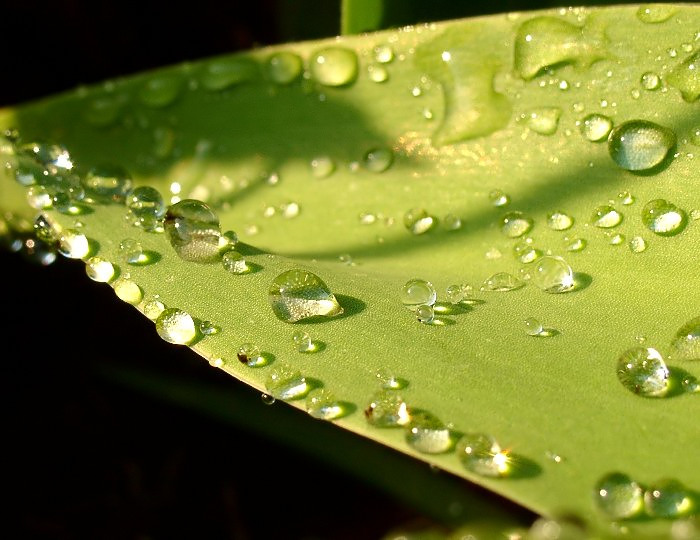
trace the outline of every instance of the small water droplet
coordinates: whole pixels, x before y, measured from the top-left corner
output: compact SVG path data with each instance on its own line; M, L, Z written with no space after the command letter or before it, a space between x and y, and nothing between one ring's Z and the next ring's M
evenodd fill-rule
M554 230L558 231L567 230L573 226L573 218L569 215L564 212L560 211L556 211L551 213L547 215L547 223L548 227Z
M139 285L127 277L121 277L113 282L113 288L116 295L119 299L130 304L135 305L139 304L143 298L143 292L139 286Z
M377 64L371 64L367 66L368 76L370 80L376 83L382 83L387 81L389 77L388 71L383 65Z
M33 208L37 210L44 210L52 207L53 203L53 198L49 191L43 185L31 185L26 192L27 203Z
M521 212L509 212L502 217L500 223L503 234L510 238L516 238L521 236L530 231L533 225L533 220Z
M225 270L233 274L246 274L250 269L243 255L237 251L233 250L229 250L224 253L222 257L222 264Z
M381 390L372 397L364 413L368 423L376 427L390 427L403 426L409 423L411 419L406 403L400 395L394 391L386 390Z
M565 461L565 459L559 454L555 452L550 451L546 451L545 453L545 457L549 460L557 464L559 464Z
M686 58L669 73L666 78L669 84L673 86L679 90L683 99L687 102L693 102L697 100L700 95L700 50Z
M580 125L581 132L586 139L592 142L599 142L605 140L608 136L612 129L613 123L611 119L604 115L594 113L589 115L584 118Z
M39 215L34 222L33 227L34 233L38 239L48 244L52 245L57 242L58 238L53 229L43 215ZM0 217L0 223L2 223L2 219Z
M511 201L508 195L499 189L493 189L489 194L489 200L493 206L498 207L502 207L507 205Z
M272 396L268 394L262 392L261 397L262 402L266 405L271 405L275 403L276 399Z
M85 190L85 202L109 203L113 202L118 203L124 203L127 193L131 190L133 183L129 173L122 167L115 165L100 165L102 166L92 168L81 180L83 186Z
M691 375L687 375L682 379L681 383L681 387L684 393L696 393L700 392L700 381L695 377Z
M625 242L625 237L623 234L610 232L605 234L608 236L608 241L610 245L616 246L620 245Z
M460 217L455 215L451 213L447 213L443 220L443 224L445 228L449 231L454 231L460 229L462 225L462 221Z
M587 242L584 238L574 237L569 239L565 239L566 245L566 250L570 252L579 252L584 250L587 245Z
M437 294L433 285L428 281L415 278L406 282L402 288L400 297L403 304L414 311L418 306L425 305L431 306L437 301Z
M88 124L100 128L104 128L112 125L119 119L122 104L120 99L107 96L104 96L93 99L87 103L83 112L83 117Z
M210 321L204 321L199 322L199 332L205 336L212 335L216 334L220 332L221 328Z
M86 272L89 278L95 281L107 283L113 279L115 275L115 269L111 262L100 257L95 256L86 261Z
M306 410L308 414L315 418L325 420L333 420L343 415L345 411L342 405L331 392L325 389L318 388L309 392L306 399Z
M645 23L660 23L666 21L678 11L676 6L660 4L646 4L640 6L637 11L636 14L639 20Z
M572 269L564 259L558 256L543 256L536 261L531 277L531 282L544 291L550 293L563 293L571 290L574 286L574 281Z
M64 229L59 235L58 239L59 243L58 250L65 257L73 259L82 259L89 254L90 248L87 237L82 233L75 229Z
M386 390L395 390L404 388L406 386L406 382L395 374L395 373L385 368L381 368L376 371L375 375L379 382L382 388Z
M130 264L140 265L147 261L148 257L144 252L141 243L132 238L126 238L120 242L119 248L122 256L125 261Z
M363 163L366 169L372 172L379 173L383 172L389 168L393 161L393 152L388 148L380 147L369 150L363 157Z
M362 225L370 225L376 222L377 218L375 214L367 212L366 212L359 214L359 220Z
M269 57L265 66L267 75L274 83L282 85L290 84L299 78L303 69L303 63L301 57L294 53L287 51L282 51L273 54Z
M424 208L412 208L405 213L403 219L404 225L412 234L417 235L423 234L432 229L435 224L435 220Z
M380 45L374 48L374 55L375 61L379 62L384 64L392 62L394 58L394 52L390 45Z
M514 254L517 259L524 264L528 264L533 262L542 256L542 252L533 246L531 237L516 243L513 248Z
M433 306L427 304L417 305L415 309L415 314L418 321L425 324L431 324L435 319L435 312Z
M597 482L594 491L594 498L598 506L609 518L616 519L624 519L636 516L642 511L644 503L643 500L643 493L641 487L626 474L614 472L606 475Z
M412 414L406 430L406 442L413 448L421 453L430 454L437 454L447 452L452 448L453 442L450 431L439 419L430 413L423 411Z
M188 313L182 310L175 308L168 308L161 312L156 321L156 329L160 337L169 343L186 345L193 341L197 334L194 321Z
M676 143L676 136L672 130L646 120L632 120L619 125L612 130L608 139L608 148L610 156L623 169L633 171L646 171L662 163Z
M642 76L640 82L642 87L647 90L650 91L656 90L660 88L661 82L659 75L653 72L645 72Z
M630 239L629 244L630 250L634 253L640 253L646 250L647 245L645 240L641 236L636 236Z
M256 79L258 75L258 68L256 63L249 59L234 57L216 59L209 62L202 68L202 72L199 76L199 81L203 88L212 91L220 91L242 83Z
M331 317L337 316L343 313L343 309L338 302L328 287L316 274L300 269L293 269L279 274L270 285L268 299L275 315L282 321L291 323L316 316Z
M312 57L310 61L310 69L312 77L319 83L325 86L337 87L351 84L356 79L358 70L358 61L355 52L349 49L341 47L327 47L316 52Z
M157 108L165 107L173 103L178 97L181 91L183 85L183 81L181 77L174 75L162 75L153 77L146 82L139 92L139 98L142 103L148 107Z
M538 336L542 333L544 329L542 325L538 319L531 317L524 320L525 329L526 333L531 336Z
M319 156L311 160L310 165L313 176L317 178L326 178L332 174L335 170L335 164L333 160L328 156Z
M298 216L300 212L300 207L298 203L292 201L284 204L280 206L280 208L283 218L290 219Z
M525 117L527 127L538 134L545 135L551 135L556 132L561 114L561 109L554 107L545 107L530 111Z
M301 353L308 353L316 351L316 347L310 336L307 332L302 331L298 331L292 334L292 340L297 351Z
M625 388L637 394L647 397L659 397L665 395L669 387L669 372L661 355L656 349L643 347L635 347L626 351L618 360L617 371L618 378Z
M523 281L509 273L504 272L500 272L494 274L485 280L480 289L481 291L496 292L505 292L514 290L522 287L525 285Z
M277 399L286 400L293 400L303 397L309 392L310 388L304 377L302 376L300 371L287 364L276 364L268 376L265 382L265 387L268 393Z
M180 258L187 261L202 263L213 262L219 259L221 234L219 226L219 219L210 207L201 201L190 199L184 199L169 207L165 215L164 227L171 244Z
M630 205L634 203L635 199L633 195L628 191L623 191L618 194L618 197L621 201L623 205Z
M609 205L601 205L595 209L591 219L593 225L600 228L611 228L620 224L622 220L622 214Z
M653 483L646 491L644 495L644 504L646 513L652 517L661 518L675 518L686 515L692 511L694 506L693 499L689 490L680 482L674 479L664 479Z
M146 317L152 321L156 321L161 314L165 311L166 307L162 302L156 299L154 299L145 303L143 308L143 312Z
M242 344L238 347L236 355L238 360L242 363L250 367L257 367L266 365L267 361L261 353L260 348L255 344L247 342Z
M458 304L464 299L465 295L464 291L461 285L454 284L447 287L446 290L446 296L449 302L453 304Z
M500 477L507 476L511 469L511 461L506 451L503 451L497 441L490 435L483 433L466 433L459 440L456 447L457 454L463 466L467 469L481 476L492 477Z
M663 199L656 199L647 203L642 210L642 222L649 230L661 236L672 236L681 232L685 227L687 223L687 216L685 212L671 203Z
M674 358L679 358L685 360L700 360L700 316L692 319L679 328L675 335L671 344L674 352Z
M148 231L155 231L161 227L160 222L165 213L165 205L162 197L158 190L149 186L141 186L133 189L126 196L126 206L130 222L134 225L143 228Z

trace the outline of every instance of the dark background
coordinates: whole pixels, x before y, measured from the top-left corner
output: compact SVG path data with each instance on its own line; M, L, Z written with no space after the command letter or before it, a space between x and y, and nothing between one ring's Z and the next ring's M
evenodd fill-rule
M291 538L378 538L397 525L426 526L430 520L383 492L252 431L230 425L215 418L113 382L101 367L124 366L164 373L237 395L244 400L260 400L254 391L209 366L186 348L169 345L157 338L151 323L114 298L110 288L87 280L82 263L62 259L47 268L25 261L21 255L0 249L5 344L2 365L5 400L4 445L8 456L3 482L9 504L3 536L14 538ZM173 63L279 42L331 36L338 32L340 7L338 1L294 1L218 2L202 0L179 7L171 2L141 2L135 7L111 2L61 0L53 2L14 2L3 7L1 107L114 77ZM502 2L478 3L441 0L410 2L388 1L384 26L544 6L542 2ZM298 476L300 484L289 485Z

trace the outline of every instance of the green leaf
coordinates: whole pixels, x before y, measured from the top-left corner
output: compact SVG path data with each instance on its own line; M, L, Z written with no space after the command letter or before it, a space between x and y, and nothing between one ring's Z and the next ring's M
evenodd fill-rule
M689 450L697 445L698 396L680 391L681 378L700 375L697 364L669 356L675 332L699 313L700 234L696 221L688 217L680 235L654 235L641 219L646 202L664 198L690 214L697 207L697 135L700 119L689 60L697 54L698 7L665 7L672 13L665 21L645 23L633 7L561 10L430 24L358 37L295 44L164 69L3 111L0 125L18 128L24 142L39 138L64 144L83 171L104 162L127 166L138 183L156 186L164 195L203 198L218 210L223 229L237 230L244 243L240 250L257 271L231 276L218 264L199 264L180 260L164 234L147 233L125 222L123 206L95 205L79 216L45 212L56 229L74 228L79 219L95 253L117 264L145 292L144 301L154 298L222 327L217 334L202 337L191 347L210 362L263 392L270 372L286 361L352 407L334 424L463 477L544 515L576 514L596 527L607 527L607 519L594 504L593 486L607 472L622 471L645 486L668 476L700 490L700 460ZM368 424L362 412L378 389L376 370L385 368L409 382L400 392L412 410L427 411L460 432L488 432L515 456L515 472L507 478L484 478L465 468L453 451L428 456L407 445L405 428L383 429ZM496 272L533 271L512 254L519 241L503 234L500 221L512 210L531 218L533 247L564 257L576 273L575 291L550 295L532 284L509 292L478 292L479 285ZM592 143L580 133L584 116L606 114L617 127L630 120L648 120L674 132L676 142L667 157L649 172L629 172L612 159L606 142ZM281 272L297 268L314 272L333 290L345 312L340 317L290 324L277 319L267 301L270 284ZM643 398L627 390L616 377L618 357L641 342L668 357L674 388L666 398ZM448 285L470 283L477 289L471 302L444 306L435 324L422 324L400 304L400 287L412 277L432 281L442 302ZM291 77L276 85L271 55L281 51L297 54L311 69L312 77ZM159 257L154 265L129 265L121 257L119 243L131 237ZM256 343L275 360L268 366L252 369L235 359L243 342ZM355 51L359 72L342 73L318 58L334 58L328 47ZM425 209L437 224L424 234L412 234L402 223L409 209ZM607 232L591 224L595 209L612 201L623 222ZM6 210L21 211L22 192L5 168L1 199ZM321 352L303 355L294 349L292 334L301 329L323 345ZM375 150L391 150L393 162L383 173L362 161ZM573 228L559 232L547 226L547 215L557 210L574 218ZM629 523L638 534L665 532L668 521L648 519ZM331 159L336 169L324 179L314 176L309 163L320 157ZM549 337L527 335L524 320L533 316L553 331ZM646 89L640 80L646 72L660 75L660 89ZM500 189L511 199L508 207L494 207L489 196ZM391 47L394 61L383 63L373 57L378 47ZM300 215L284 218L278 208L297 202ZM632 168L649 151L616 160ZM587 240L585 250L567 251L575 236ZM647 249L635 253L627 243L640 236ZM303 410L304 399L290 402ZM620 195L630 191L633 203Z

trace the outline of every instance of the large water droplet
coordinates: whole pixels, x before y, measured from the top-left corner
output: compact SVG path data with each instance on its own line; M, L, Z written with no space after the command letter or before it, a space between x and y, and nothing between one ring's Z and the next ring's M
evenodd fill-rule
M413 234L418 235L423 234L432 229L435 224L435 220L424 208L412 208L405 213L403 219L405 227Z
M165 107L173 103L179 95L183 85L183 79L175 75L161 75L153 77L146 82L139 92L139 98L142 103L150 107L157 108Z
M334 172L335 168L335 164L332 159L328 156L320 156L311 160L310 165L313 176L317 178L326 178Z
M613 127L613 123L611 119L604 115L598 114L590 114L583 119L580 126L581 132L588 141L595 142L599 142L605 140L608 136Z
M533 220L521 212L509 212L502 217L500 222L501 230L507 237L514 238L519 237L530 231L533 225Z
M316 316L332 317L342 314L343 310L333 294L328 287L319 277L312 273L301 269L292 269L277 276L269 287L269 301L274 313L280 320L291 323Z
M159 191L154 188L147 186L140 186L130 191L126 197L126 207L132 224L143 228L148 231L152 231L160 228L159 224L165 213L165 205L162 197Z
M200 82L205 89L213 91L218 91L226 89L241 83L256 79L258 75L258 68L256 63L250 59L238 58L220 58L210 62L204 67L202 72L199 77Z
M617 372L618 378L625 388L637 394L647 397L658 397L663 396L667 393L669 386L669 371L661 355L656 349L643 347L635 347L626 351L619 359L617 365Z
M507 476L511 469L511 461L506 451L503 451L498 443L492 436L482 433L466 433L460 439L457 444L456 449L457 454L461 462L465 468L481 476L494 477L498 477Z
M364 155L363 162L366 169L372 172L379 173L383 172L389 168L393 161L393 153L389 148L379 147L369 151Z
M595 209L591 219L593 225L600 228L611 228L620 224L622 220L622 215L610 205L601 205Z
M146 317L152 321L156 321L166 308L165 304L163 304L160 300L156 299L152 299L144 304L143 308L143 312Z
M537 336L541 335L544 330L543 326L538 319L532 317L525 319L524 324L526 333L531 336Z
M633 171L646 171L662 163L676 143L676 136L672 130L646 120L632 120L619 125L613 129L608 138L608 149L611 157L622 169Z
M75 229L64 229L59 235L59 244L58 249L60 253L66 257L74 259L81 259L85 257L89 254L90 248L88 240L84 234Z
M236 354L238 360L242 363L250 367L255 367L264 366L267 362L260 349L256 344L247 342L240 345Z
M676 333L671 344L674 352L674 358L678 358L686 360L700 360L700 316L692 319L683 325Z
M313 78L319 83L325 86L330 86L334 87L348 85L356 80L358 69L358 61L355 52L350 49L339 47L329 47L318 51L313 55L310 61L310 70Z
M642 210L642 222L649 230L661 236L672 236L679 233L685 228L687 221L687 216L685 212L671 203L663 199L656 199L647 203Z
M543 256L536 261L531 276L531 282L544 291L550 293L563 293L571 290L574 286L573 270L563 258L556 256Z
M653 483L646 491L644 495L644 502L646 513L652 517L661 518L676 518L690 513L694 508L693 498L690 491L680 482L674 479L664 479Z
M368 406L364 412L366 418L369 424L378 427L390 427L403 426L409 423L411 417L406 403L400 395L394 391L388 390L381 390L372 397Z
M266 391L277 399L288 400L297 399L303 397L309 392L310 388L305 378L301 375L300 371L286 364L279 364L274 367L267 378L265 384Z
M636 13L639 20L645 23L660 23L666 21L677 12L677 7L672 5L656 4L646 4L639 7Z
M551 213L547 215L547 223L548 227L554 230L558 231L567 230L573 226L573 218L569 215L564 212L560 211L556 211Z
M175 308L170 308L164 310L158 317L156 321L156 329L160 337L169 343L180 344L189 344L197 335L195 323L191 316L185 311Z
M491 276L484 281L480 289L481 291L496 292L506 292L520 288L525 285L523 281L509 273L503 272L499 272Z
M424 304L416 306L415 310L415 314L418 321L425 324L431 324L435 319L435 308L431 305Z
M115 275L115 269L111 262L100 257L95 256L86 261L86 273L90 279L94 280L94 281L107 283L113 279Z
M189 261L202 263L213 262L219 259L221 235L218 217L210 207L201 201L190 199L185 199L169 207L165 215L164 226L171 244L180 258Z
M426 305L431 306L436 303L437 294L434 286L429 282L418 278L407 281L401 290L401 300L404 305L410 309L414 309L421 305Z
M451 449L453 443L450 431L438 418L427 412L423 411L411 415L411 419L407 426L406 435L406 442L417 451L428 454L435 454L447 452Z
M639 514L643 508L643 493L641 487L628 476L622 473L609 473L599 480L595 487L594 494L595 501L600 509L609 517L613 519L623 519L633 517Z
M590 24L580 27L558 18L547 16L540 16L525 21L518 29L515 40L515 60L514 67L521 77L527 80L532 79L547 67L565 64L572 64L582 67L590 66L594 62L605 57L605 38L602 26L597 24L592 20Z
M543 135L551 135L555 133L558 127L559 119L561 115L561 109L556 107L545 107L530 111L526 116L526 124L528 128L537 133Z
M645 72L641 77L640 82L642 87L647 90L651 91L659 89L661 85L661 79L657 73L651 72Z
M331 420L341 417L345 412L343 405L331 392L325 389L313 389L308 395L306 399L306 410L308 414L315 418L326 420Z
M274 54L269 57L265 67L267 75L274 83L282 85L290 84L299 78L302 72L303 64L301 57L293 52L283 51Z
M114 281L113 286L114 291L117 297L123 301L133 305L138 305L143 298L143 292L139 285L127 277L123 277Z
M101 165L90 170L82 180L82 184L85 190L85 200L88 202L108 203L113 202L119 203L124 202L127 194L132 189L132 181L128 172L120 166L114 165Z

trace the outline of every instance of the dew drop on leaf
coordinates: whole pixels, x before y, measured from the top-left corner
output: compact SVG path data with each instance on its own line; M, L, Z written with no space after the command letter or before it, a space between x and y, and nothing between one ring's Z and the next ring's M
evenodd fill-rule
M404 426L409 423L411 417L406 403L400 395L394 391L388 390L381 390L373 395L364 413L368 423L376 427L389 427Z
M622 220L622 214L609 205L602 205L595 208L591 221L594 226L601 228L613 228L620 224Z
M514 238L519 237L530 231L533 225L533 220L521 212L510 212L501 217L500 226L501 230L504 235L510 238Z
M133 305L139 304L143 298L143 292L138 284L127 277L120 277L114 281L113 286L114 291L117 297L123 301Z
M401 290L401 300L404 306L415 310L418 306L423 305L433 306L437 299L437 293L435 288L430 281L415 278L410 280L405 283Z
M183 82L182 78L176 75L161 75L150 78L142 87L139 93L139 100L146 106L154 108L161 108L172 104L179 96L183 86Z
M253 343L248 342L241 344L238 348L236 354L238 361L250 367L255 367L264 366L266 363L265 357L261 353L260 347Z
M558 127L559 121L561 114L561 109L556 107L545 107L532 110L525 117L525 121L528 128L536 133L543 135L551 135L555 133Z
M265 67L266 73L270 80L277 84L284 85L290 84L299 78L303 69L303 63L301 57L294 53L287 51L283 51L272 54L268 59Z
M95 255L86 261L86 273L93 281L106 283L110 282L115 276L115 269L111 262Z
M309 415L315 418L325 420L333 420L342 416L345 412L343 406L329 390L318 388L309 392L306 398L306 410Z
M291 400L303 397L309 392L310 388L304 377L302 376L300 371L287 364L282 363L275 365L269 374L265 382L265 387L268 393L277 399L286 400Z
M319 178L326 178L332 174L335 170L335 164L333 160L328 156L317 156L311 160L310 165L311 171L314 177Z
M651 72L645 72L641 77L640 83L642 87L646 90L651 91L659 89L661 85L661 79L657 73Z
M76 229L64 229L59 235L58 239L59 243L58 248L59 253L68 258L75 259L81 259L87 256L90 250L89 242L86 236Z
M423 411L412 414L410 422L406 425L406 443L419 452L426 454L435 454L444 453L452 449L453 442L450 431L439 419L430 413Z
M327 86L335 87L348 85L354 82L357 76L358 68L358 61L355 52L350 49L342 47L327 47L316 52L312 57L310 61L310 69L313 79L322 85Z
M423 234L431 230L435 224L435 220L424 208L411 208L404 214L403 219L404 225L408 231L415 235Z
M660 236L672 236L682 232L687 223L687 216L685 212L671 203L663 199L656 199L647 203L642 210L642 223L651 231Z
M567 262L562 258L558 256L543 256L535 262L531 275L531 282L544 291L548 293L563 293L571 290L574 286L574 282L573 271Z
M131 190L133 183L130 175L122 166L106 164L91 169L82 179L82 184L85 190L85 198L86 202L107 203L113 202L120 203L124 202L127 194Z
M292 269L277 276L270 285L268 298L274 313L280 320L290 323L317 316L328 317L338 316L343 313L343 309L330 289L317 275L302 269Z
M242 83L256 79L258 75L258 67L251 59L235 58L222 58L211 61L204 66L199 76L199 80L203 88L212 91L220 91Z
M533 336L539 336L544 330L542 325L538 319L532 317L528 317L530 318L525 319L524 323L525 329L526 334Z
M303 331L298 331L293 333L292 337L292 341L295 347L298 352L303 353L315 352L316 348L313 341L308 333Z
M187 261L202 263L215 262L219 259L221 235L218 217L210 207L201 201L190 199L184 199L169 207L165 215L164 227L169 239L170 243L180 258Z
M145 316L151 320L156 321L166 308L166 307L162 302L156 299L154 299L145 303L143 308L143 312Z
M608 136L613 127L613 123L611 119L604 115L595 113L584 117L580 126L581 132L588 141L595 142L599 142L605 140Z
M415 307L415 314L418 321L425 324L431 324L435 319L435 311L432 305L424 304Z
M646 242L641 236L636 236L630 239L629 244L630 250L634 253L641 253L645 251L647 246Z
M483 283L480 289L481 291L492 292L508 292L525 286L524 282L511 274L506 272L498 272L486 279Z
M158 190L149 186L139 186L130 191L126 196L126 205L129 218L131 223L136 226L141 227L148 231L153 231L160 227L159 223L165 213L165 205L162 197Z
M458 441L456 447L456 452L461 463L468 470L481 476L492 477L503 477L508 475L511 470L511 460L506 451L503 451L497 441L490 435L483 433L465 433Z
M608 138L608 148L610 156L623 169L633 171L646 171L662 163L676 143L676 136L672 130L646 120L632 120L619 125L612 130Z
M616 519L624 519L636 516L642 511L644 505L643 498L643 493L641 487L627 475L619 472L614 472L606 475L599 480L594 489L594 499L599 509L603 511L609 518Z
M572 217L568 214L564 212L560 211L556 211L547 215L547 224L550 229L558 231L566 230L572 227L574 221Z
M675 335L671 344L673 351L674 358L679 358L685 360L700 360L700 316L692 319L679 328Z
M665 395L669 388L669 371L660 353L655 348L633 347L622 354L618 360L617 367L617 376L623 386L632 392L647 397L660 397Z
M636 14L639 20L645 23L650 23L652 24L665 22L677 12L677 7L672 5L666 5L659 3L653 4L646 4L639 7Z
M393 161L393 153L389 148L379 147L378 148L374 148L365 153L363 159L363 163L366 169L372 172L379 173L386 171L391 165Z
M510 200L509 196L500 189L495 189L490 191L488 196L491 204L496 207L501 207L505 206L509 204Z
M680 481L673 479L664 479L655 482L648 487L644 494L644 506L647 514L652 517L659 518L675 518L689 514L694 508L693 498L691 493Z

